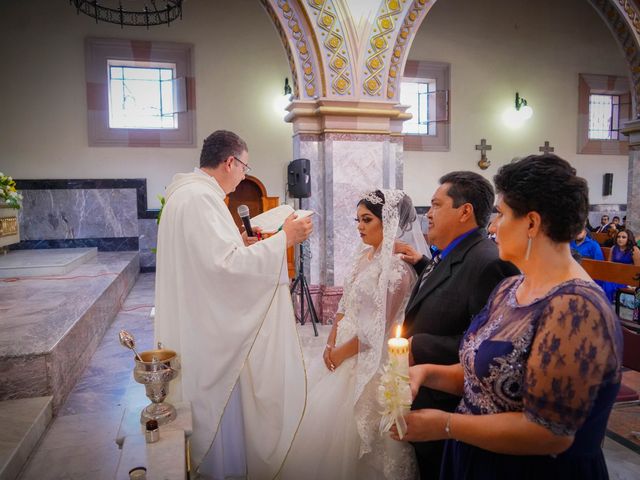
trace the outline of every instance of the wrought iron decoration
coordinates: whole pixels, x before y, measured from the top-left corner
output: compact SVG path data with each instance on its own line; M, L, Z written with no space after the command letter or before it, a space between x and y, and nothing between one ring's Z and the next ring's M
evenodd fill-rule
M103 22L118 24L122 27L126 26L144 26L148 28L149 26L165 24L170 25L171 22L182 17L182 8L183 0L127 0L128 4L138 4L137 9L133 9L134 7L124 8L122 4L122 0L105 0L101 2L97 0L70 0L70 3L74 5L78 14L83 13L95 19L96 23Z

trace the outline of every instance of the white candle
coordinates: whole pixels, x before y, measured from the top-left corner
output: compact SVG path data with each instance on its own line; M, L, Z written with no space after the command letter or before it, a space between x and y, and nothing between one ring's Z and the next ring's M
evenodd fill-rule
M396 330L396 337L388 339L388 347L389 361L392 366L395 367L396 372L404 376L409 376L409 343L407 339L401 337L401 326L398 326Z

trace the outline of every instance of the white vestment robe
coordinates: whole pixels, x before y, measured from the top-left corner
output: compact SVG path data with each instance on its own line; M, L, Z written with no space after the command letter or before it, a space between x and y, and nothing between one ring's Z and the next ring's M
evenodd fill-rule
M286 274L286 235L282 232L248 247L244 245L242 238L224 201L225 193L214 178L197 173L177 174L166 191L166 201L158 231L155 304L155 339L179 354L182 372L170 385L169 401L191 401L194 427L191 442L192 467L197 468L211 447L233 388L239 381L240 387L248 476L252 479L271 479L276 476L289 450L303 414L306 400L306 378Z

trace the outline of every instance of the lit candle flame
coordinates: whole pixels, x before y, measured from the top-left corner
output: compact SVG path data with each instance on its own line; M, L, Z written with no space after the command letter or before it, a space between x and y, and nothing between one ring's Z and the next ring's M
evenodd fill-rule
M399 324L396 329L396 338L400 338L401 336L401 327Z

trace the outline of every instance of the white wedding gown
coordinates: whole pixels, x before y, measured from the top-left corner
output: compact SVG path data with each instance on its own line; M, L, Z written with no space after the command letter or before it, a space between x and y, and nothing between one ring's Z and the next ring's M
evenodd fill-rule
M383 299L376 292L382 290L379 283L382 267L379 254L370 259L371 247L365 247L357 259L350 278L346 279L342 298L338 312L344 315L337 328L336 346L358 336L362 350L357 355L347 359L332 373L325 366L322 358L312 360L309 377L313 383L310 387L304 416L279 478L283 480L341 480L366 479L409 480L417 478L413 448L407 443L392 440L387 433L379 434L380 408L377 399L380 367L387 361L386 342L391 326L402 322L404 312L415 278L413 269L397 257L391 258L388 279L388 291Z

